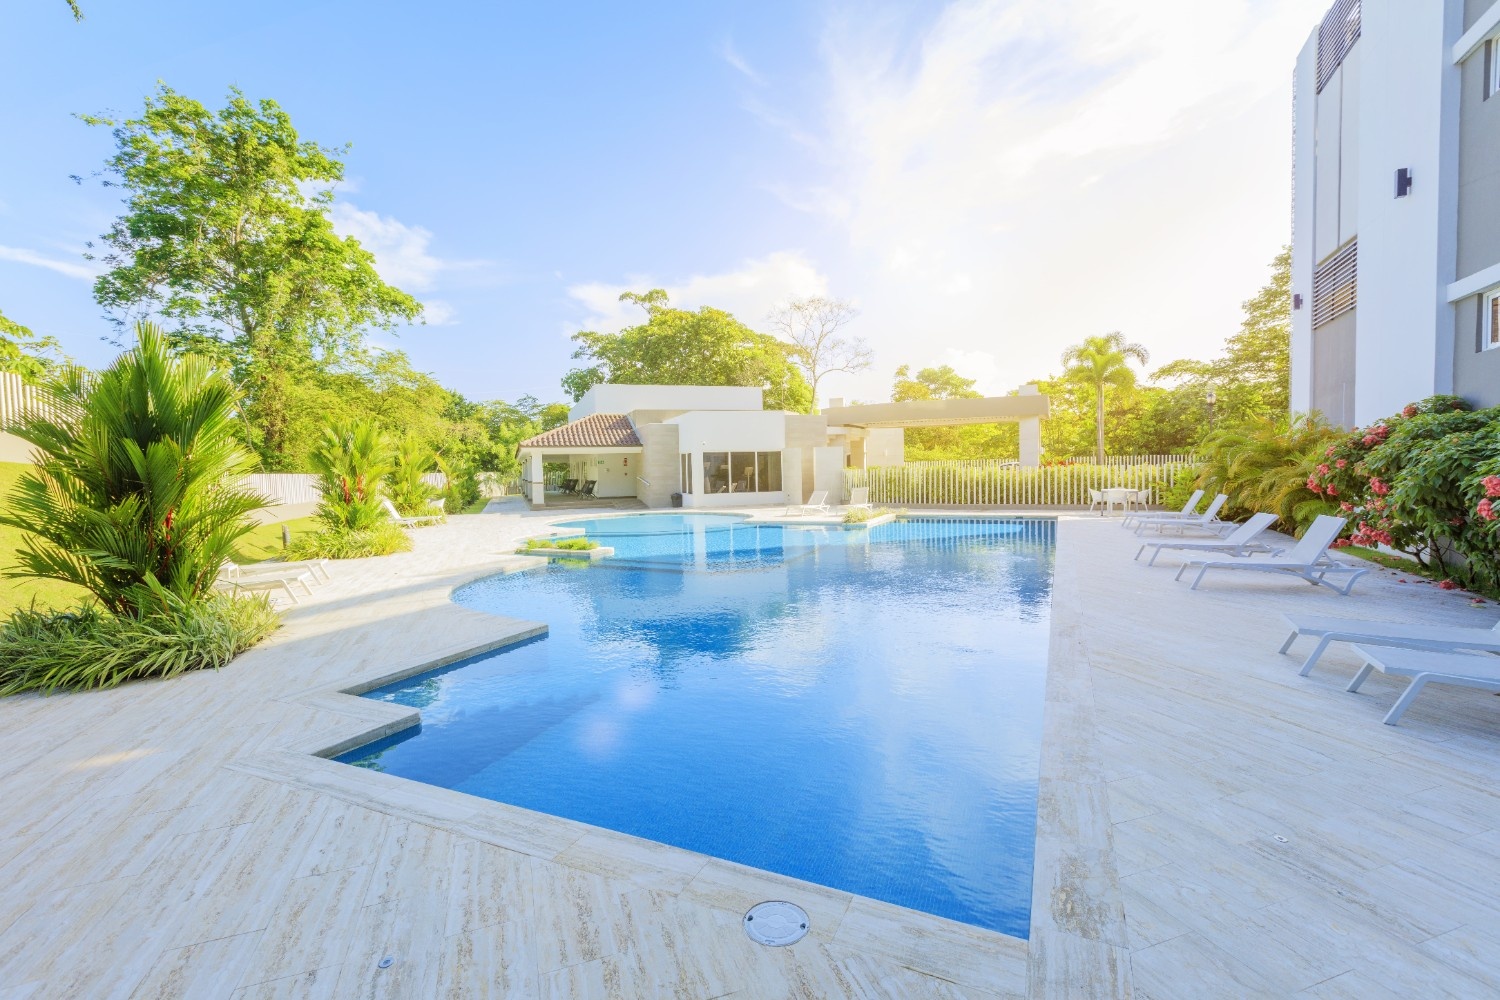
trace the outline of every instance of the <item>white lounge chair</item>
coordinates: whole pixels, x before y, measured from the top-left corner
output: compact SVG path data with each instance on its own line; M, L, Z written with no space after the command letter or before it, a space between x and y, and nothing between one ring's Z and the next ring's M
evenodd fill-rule
M431 521L440 521L444 519L444 514L416 515L408 517L402 515L388 498L382 498L381 503L393 521L404 527L411 527Z
M828 491L814 491L806 503L790 505L785 513L786 516L791 516L795 512L796 516L801 516L809 513L828 514L831 509L827 501Z
M291 587L292 583L300 584L308 595L312 594L311 583L313 579L312 570L292 568L275 572L247 572L246 568L226 559L221 568L217 583L233 591L268 591L283 590L294 604L300 603L296 593Z
M1127 512L1122 521L1122 526L1127 527L1146 516L1150 516L1155 521L1165 521L1197 517L1196 508L1204 494L1204 490L1198 489L1191 496L1180 511L1174 512L1160 512L1148 515L1144 506L1137 512Z
M281 573L292 570L306 570L313 574L314 582L328 582L331 578L328 569L328 559L314 559L299 561L270 561L238 565L238 570L243 574Z
M1485 628L1382 622L1323 616L1283 614L1283 619L1291 631L1278 652L1285 654L1299 636L1316 637L1318 641L1298 671L1301 676L1307 676L1329 645L1335 641L1443 652L1470 650L1500 653L1500 621L1492 628Z
M1194 529L1221 535L1233 530L1237 525L1232 522L1219 521L1217 515L1229 498L1224 494L1218 494L1203 513L1184 517L1168 514L1137 519L1135 534L1139 535L1147 528L1154 528L1159 532L1167 528L1173 528L1177 530Z
M1385 716L1383 722L1388 725L1396 725L1402 715L1428 683L1447 684L1500 692L1500 659L1488 655L1395 648L1373 648L1357 645L1352 649L1367 661L1347 686L1346 691L1356 692L1373 671L1411 678L1411 683Z
M1311 584L1328 586L1342 595L1347 595L1357 580L1370 570L1337 562L1328 555L1328 548L1336 540L1346 523L1346 519L1321 514L1307 530L1298 544L1283 556L1266 558L1247 557L1238 559L1207 561L1199 560L1184 561L1175 578L1181 580L1183 571L1191 567L1198 567L1198 573L1190 589L1196 590L1209 569L1222 569L1273 572L1295 576ZM1348 574L1348 584L1341 588L1327 579L1328 574Z
M868 499L868 495L869 491L867 487L857 487L851 489L849 501L846 506L851 509L861 508L868 509L872 509L872 505Z
M1246 556L1256 553L1280 554L1285 548L1271 546L1257 539L1277 518L1276 514L1256 513L1250 519L1224 538L1216 540L1198 539L1175 539L1170 541L1144 542L1136 553L1135 560L1149 547L1155 549L1147 564L1152 565L1164 549L1218 553L1235 556Z

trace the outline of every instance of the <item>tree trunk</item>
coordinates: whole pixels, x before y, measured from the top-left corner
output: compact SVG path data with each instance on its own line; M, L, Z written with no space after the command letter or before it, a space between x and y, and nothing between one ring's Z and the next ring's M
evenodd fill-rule
M1100 464L1105 460L1105 441L1104 426L1105 412L1103 387L1099 386L1096 391L1096 457Z

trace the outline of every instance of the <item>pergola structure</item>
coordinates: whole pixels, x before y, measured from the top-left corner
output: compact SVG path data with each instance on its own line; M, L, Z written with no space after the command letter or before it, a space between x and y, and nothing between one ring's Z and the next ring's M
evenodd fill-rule
M1018 396L915 400L898 402L844 406L841 399L835 399L822 411L830 424L868 428L898 428L1015 422L1020 425L1020 465L1039 466L1041 454L1040 421L1050 414L1049 397L1042 395L1034 383L1021 387Z

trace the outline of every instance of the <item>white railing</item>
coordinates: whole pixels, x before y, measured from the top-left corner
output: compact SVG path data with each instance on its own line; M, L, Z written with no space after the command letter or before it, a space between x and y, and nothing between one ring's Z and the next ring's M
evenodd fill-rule
M1189 460L1143 461L1105 465L1073 463L1021 468L1012 461L992 460L914 462L899 466L845 470L845 489L867 487L871 504L896 507L957 506L1034 507L1084 507L1090 505L1090 491L1108 488L1160 489L1174 484L1179 475L1193 475L1196 465Z
M1181 454L1135 455L1106 456L1101 462L1092 454L1057 458L1049 457L1045 460L1050 464L1074 464L1116 466L1129 466L1147 464L1169 465L1180 464L1198 464L1197 457L1189 453Z

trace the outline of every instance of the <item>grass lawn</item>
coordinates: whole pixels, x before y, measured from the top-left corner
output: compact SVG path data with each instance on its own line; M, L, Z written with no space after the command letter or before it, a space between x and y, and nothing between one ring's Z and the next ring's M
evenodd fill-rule
M65 607L79 603L87 593L80 588L50 580L0 578L0 615L4 615L17 608L29 606L33 600L41 607ZM0 526L0 572L16 567L16 557L25 531L7 526ZM9 495L20 476L29 466L19 463L0 463L0 501Z
M293 539L316 530L319 523L314 517L309 516L281 522L259 525L240 539L231 558L237 563L251 563L279 557L282 550L282 526L289 528Z

